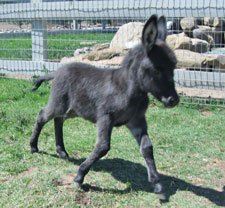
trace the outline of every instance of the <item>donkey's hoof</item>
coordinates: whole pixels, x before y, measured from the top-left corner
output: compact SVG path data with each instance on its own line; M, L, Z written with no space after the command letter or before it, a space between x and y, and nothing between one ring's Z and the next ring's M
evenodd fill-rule
M74 186L76 189L80 189L82 184L74 181Z
M163 192L163 185L162 187L161 183L157 183L153 186L155 186L154 191L154 192L160 200L164 201L165 199L166 201L166 197L164 193Z
M57 146L56 151L59 155L60 158L65 160L69 158L69 156L67 152L66 152L64 148L58 147Z
M66 152L60 151L62 152L58 152L60 158L66 160L70 157L69 156L67 152Z
M37 147L36 147L31 147L31 152L32 154L40 152L39 151Z

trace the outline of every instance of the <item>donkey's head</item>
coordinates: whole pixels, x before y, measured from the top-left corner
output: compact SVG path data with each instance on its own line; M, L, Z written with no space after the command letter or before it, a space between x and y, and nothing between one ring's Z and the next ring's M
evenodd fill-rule
M144 56L140 66L138 74L139 80L143 90L149 92L160 101L167 107L173 107L178 104L179 100L178 94L175 89L174 78L174 69L177 63L175 55L173 51L168 46L165 41L167 35L166 22L165 17L162 16L158 19L156 15L152 15L145 25L143 30L142 37L142 44L144 48Z

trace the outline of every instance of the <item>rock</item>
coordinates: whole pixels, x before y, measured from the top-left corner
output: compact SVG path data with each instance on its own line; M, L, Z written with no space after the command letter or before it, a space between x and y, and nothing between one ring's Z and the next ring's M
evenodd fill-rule
M110 44L110 48L112 49L123 50L127 50L130 45L133 45L128 43L130 42L134 43L135 41L136 43L140 42L144 23L136 22L131 22L127 24L125 24L119 28L119 29L112 40Z
M207 41L194 38L190 38L185 35L184 33L182 33L178 34L168 35L166 41L171 48L175 50L176 49L185 49L196 52L201 52L201 53L209 51L210 46L208 42Z
M74 56L76 56L80 54L85 54L91 51L92 49L88 47L83 47L85 48L80 48L75 50L74 52Z
M199 29L207 34L211 33L212 31L212 27L203 25L198 25L197 28L199 28Z
M83 62L83 56L86 54L79 54L79 55L72 57L63 57L60 62L60 63L64 63L77 62Z
M124 58L124 56L117 56L119 57L114 57L111 59L106 60L102 60L94 62L88 62L91 64L96 65L111 66L119 66L122 62Z
M63 64L74 62L78 62L85 63L97 66L103 65L101 66L119 66L122 62L124 58L124 56L113 57L112 59L101 60L97 61L90 61L87 59L83 59L84 55L83 54L78 57L65 57L61 59L60 63L65 63Z
M168 35L166 41L169 46L173 49L175 50L176 49L185 49L190 50L190 46L192 45L191 40L192 39L188 37L183 33L178 33L180 34L176 34Z
M178 49L174 51L177 58L178 64L177 62L177 67L183 68L190 69L205 71L216 71L225 72L225 55L211 54L201 54L186 50Z
M225 43L224 36L224 32L222 28L218 27L201 26L198 26L199 29L203 31L208 35L209 35L213 38L215 46L216 47L223 47L224 43Z
M195 29L197 25L196 23L196 19L191 17L184 17L186 18L182 18L180 21L180 24L181 28L185 31L189 31L194 29L194 27Z
M197 52L200 53L204 53L209 51L210 49L210 45L207 41L198 39L196 38L192 38L191 40L192 44L191 47L191 51Z
M211 35L213 38L215 43L215 47L223 47L225 42L224 36L224 32L222 28L214 27L216 28L212 28L212 35Z
M126 45L126 49L130 49L135 47L136 45L140 43L140 40L135 40L137 41L132 41L126 42L125 47Z
M213 48L215 44L214 41L213 37L212 36L208 34L204 31L198 28L197 28L193 30L193 37L199 39L207 41L210 45L210 48Z
M205 63L208 67L209 68L214 69L213 71L225 72L225 55L213 54L212 54L203 55L206 57L206 61Z
M174 51L177 58L178 63L177 64L178 69L179 67L183 68L183 67L188 69L199 68L197 69L201 68L202 64L205 60L205 57L202 55L198 53L187 50L178 49Z
M95 51L99 51L104 49L109 48L110 44L108 43L105 43L101 44L97 44L92 48L94 52Z
M204 25L208 26L219 27L223 26L223 20L221 18L215 17L204 17L204 18L203 22L204 20Z
M96 61L108 59L111 59L116 56L120 56L120 51L119 51L115 49L109 48L110 49L106 49L99 51L94 51L87 54L82 58L84 59L88 59L90 61Z
M214 71L225 72L225 55L215 54L202 54L188 50L179 49L175 49L175 54L177 58L178 63L177 64L177 68L182 68L198 70L205 71ZM108 55L111 55L110 59L106 59L104 58L109 58L104 55L107 51L103 50L104 51L98 51L100 55L96 56L89 56L90 54L80 54L75 57L65 57L61 60L60 64L61 63L80 62L95 65L100 65L119 66L122 62L124 58L125 54L126 53L120 53L116 52L118 56L112 56L116 54L115 53L111 53L111 49L108 51ZM91 52L91 55L93 53L95 52Z

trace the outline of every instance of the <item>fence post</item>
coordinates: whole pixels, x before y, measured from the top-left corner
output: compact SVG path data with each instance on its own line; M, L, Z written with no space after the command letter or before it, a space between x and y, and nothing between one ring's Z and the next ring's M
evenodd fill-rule
M78 28L78 20L73 20L73 30L77 30Z
M107 21L108 20L103 20L102 23L102 28L103 30L106 29Z
M48 59L47 46L47 21L45 20L40 19L38 20L33 20L32 23L32 29L31 33L32 41L32 60L35 61L45 61ZM31 0L31 3L38 4L38 3L42 3L42 0Z

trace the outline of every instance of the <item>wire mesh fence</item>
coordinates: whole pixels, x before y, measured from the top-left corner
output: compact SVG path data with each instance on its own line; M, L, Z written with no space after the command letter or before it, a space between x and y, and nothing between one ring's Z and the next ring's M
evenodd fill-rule
M178 61L175 77L177 88L182 97L182 103L225 106L225 43L224 39L225 25L225 1L207 0L187 1L169 0L131 0L127 1L115 0L64 1L54 0L0 0L0 70L1 76L25 78L55 71L59 66L72 61L79 61L103 67L118 67L127 51L139 42L144 22L153 14L164 15L167 19L168 36L166 41L175 51Z

